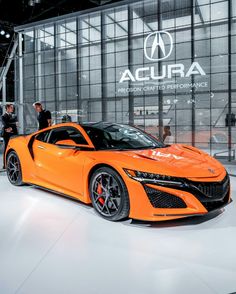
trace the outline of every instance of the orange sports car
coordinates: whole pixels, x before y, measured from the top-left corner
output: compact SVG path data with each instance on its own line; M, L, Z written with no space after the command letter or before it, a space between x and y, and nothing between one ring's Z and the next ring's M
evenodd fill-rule
M130 126L112 123L99 122L101 123L85 123L81 124L67 123L56 125L29 135L12 138L9 143L5 157L9 181L14 185L21 185L26 182L79 200L87 204L91 203L97 212L106 219L116 221L129 217L136 219L154 221L167 220L196 215L202 215L221 208L230 203L230 179L225 169L219 162L200 150L190 146L176 144L172 145L164 145L155 138L136 128Z

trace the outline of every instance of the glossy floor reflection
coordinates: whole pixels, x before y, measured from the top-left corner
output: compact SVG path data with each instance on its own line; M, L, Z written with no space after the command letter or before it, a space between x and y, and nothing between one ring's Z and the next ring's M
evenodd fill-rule
M35 294L78 294L114 294L118 293L137 294L159 294L179 293L183 294L216 293L222 294L236 292L236 194L236 178L232 178L234 202L226 208L224 212L210 217L185 219L180 221L150 224L145 222L129 221L117 223L108 222L98 217L90 207L32 187L14 187L9 184L5 175L1 172L0 177L0 294L14 293Z

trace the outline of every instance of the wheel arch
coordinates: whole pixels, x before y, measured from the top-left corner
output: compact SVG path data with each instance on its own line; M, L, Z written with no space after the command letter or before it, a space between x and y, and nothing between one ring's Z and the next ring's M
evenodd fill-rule
M91 203L90 195L89 190L89 186L90 180L94 172L98 169L102 167L106 167L109 168L118 173L123 180L126 186L126 183L123 177L123 176L120 171L113 166L109 164L105 163L97 163L91 167L86 177L86 184L84 194L84 201L87 203Z
M8 150L7 151L5 155L5 156L4 160L6 165L6 162L7 158L10 153L10 152L15 151L13 152L17 153L15 149L11 148Z
M98 169L102 167L107 167L112 169L118 173L120 174L117 169L116 169L112 166L108 164L103 163L99 163L95 165L90 169L88 176L88 183L89 185L89 180L90 180L93 173Z

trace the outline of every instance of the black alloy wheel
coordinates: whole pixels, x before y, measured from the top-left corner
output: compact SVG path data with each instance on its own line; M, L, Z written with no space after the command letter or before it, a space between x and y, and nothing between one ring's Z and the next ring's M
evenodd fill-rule
M127 218L129 214L129 208L130 208L128 192L124 182L120 175L112 169L108 167L103 167L96 170L93 174L91 178L89 187L91 200L94 208L102 217L108 220L114 221L118 221Z
M10 183L16 186L19 186L23 184L22 179L22 173L20 161L18 155L17 157L17 153L15 151L11 151L7 157L7 161L6 165L8 180L9 178Z

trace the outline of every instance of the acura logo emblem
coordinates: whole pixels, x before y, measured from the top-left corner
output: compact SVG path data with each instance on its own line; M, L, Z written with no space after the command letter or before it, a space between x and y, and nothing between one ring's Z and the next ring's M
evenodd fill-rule
M173 41L172 37L170 33L166 31L155 31L157 32L150 33L146 38L144 42L144 51L145 57L149 60L154 61L163 60L167 58L171 55L173 48Z

